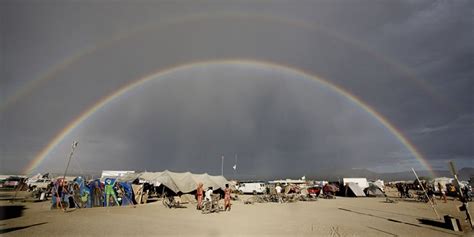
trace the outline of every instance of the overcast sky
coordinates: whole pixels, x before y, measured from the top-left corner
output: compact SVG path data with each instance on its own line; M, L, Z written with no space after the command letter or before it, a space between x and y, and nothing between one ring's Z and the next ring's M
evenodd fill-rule
M411 168L424 169L405 146L375 118L360 107L332 89L292 70L266 66L264 62L286 65L319 77L351 93L386 118L417 148L435 169L447 169L447 160L455 160L459 168L474 167L474 1L413 1L201 1L40 1L2 1L0 10L1 50L0 173L21 173L30 161L69 123L105 96L138 79L171 67L200 61L238 59L262 62L255 64L202 64L183 68L153 79L115 99L75 129L48 155L35 172L60 171L64 169L72 140L80 141L71 169L76 172L93 172L111 169L160 171L165 169L220 174L221 155L225 155L225 173L234 175L232 168L237 158L237 175L251 177L312 175L339 167L347 169L366 168L380 172L406 171Z

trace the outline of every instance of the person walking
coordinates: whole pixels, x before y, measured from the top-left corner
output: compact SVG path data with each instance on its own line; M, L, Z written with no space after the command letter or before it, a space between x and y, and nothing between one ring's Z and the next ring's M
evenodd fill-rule
M226 184L225 187L226 187L224 191L224 210L227 211L227 208L230 212L231 208L231 189L229 188L229 184Z
M427 193L429 200L433 205L436 205L435 200L434 192L434 188L429 185L426 185Z
M441 183L438 182L438 188L440 192L440 201L441 199L445 200L442 202L446 203L447 201L446 193L441 184Z

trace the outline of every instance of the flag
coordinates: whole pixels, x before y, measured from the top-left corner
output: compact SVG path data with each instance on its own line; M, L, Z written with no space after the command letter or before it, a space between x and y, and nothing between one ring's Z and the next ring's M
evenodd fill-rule
M233 167L233 168L235 171L237 167L236 163Z
M307 178L304 176L300 179L305 180Z

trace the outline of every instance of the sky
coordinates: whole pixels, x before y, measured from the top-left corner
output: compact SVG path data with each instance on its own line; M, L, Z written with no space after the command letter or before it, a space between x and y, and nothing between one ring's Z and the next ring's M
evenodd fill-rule
M445 170L450 159L459 167L474 167L474 2L466 0L448 1L263 1L2 1L0 9L1 50L0 105L0 173L63 172L74 140L79 142L71 163L71 172L86 173L108 170L188 171L220 175L223 155L225 175L239 177L311 176L337 169L367 169L378 172L396 172L420 169ZM107 96L145 77L150 79L126 90L106 103L68 132L42 157L41 152L71 123ZM403 135L423 156L429 167L419 162L411 150L376 116L361 105L368 106ZM40 158L39 165L29 165Z

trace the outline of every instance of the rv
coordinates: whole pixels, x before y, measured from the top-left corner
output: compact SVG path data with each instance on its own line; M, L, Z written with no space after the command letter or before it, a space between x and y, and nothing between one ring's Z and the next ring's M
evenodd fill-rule
M253 183L248 182L246 183L241 183L237 186L237 190L242 194L246 193L259 194L263 194L265 191L266 190L265 183L261 182L251 182Z

